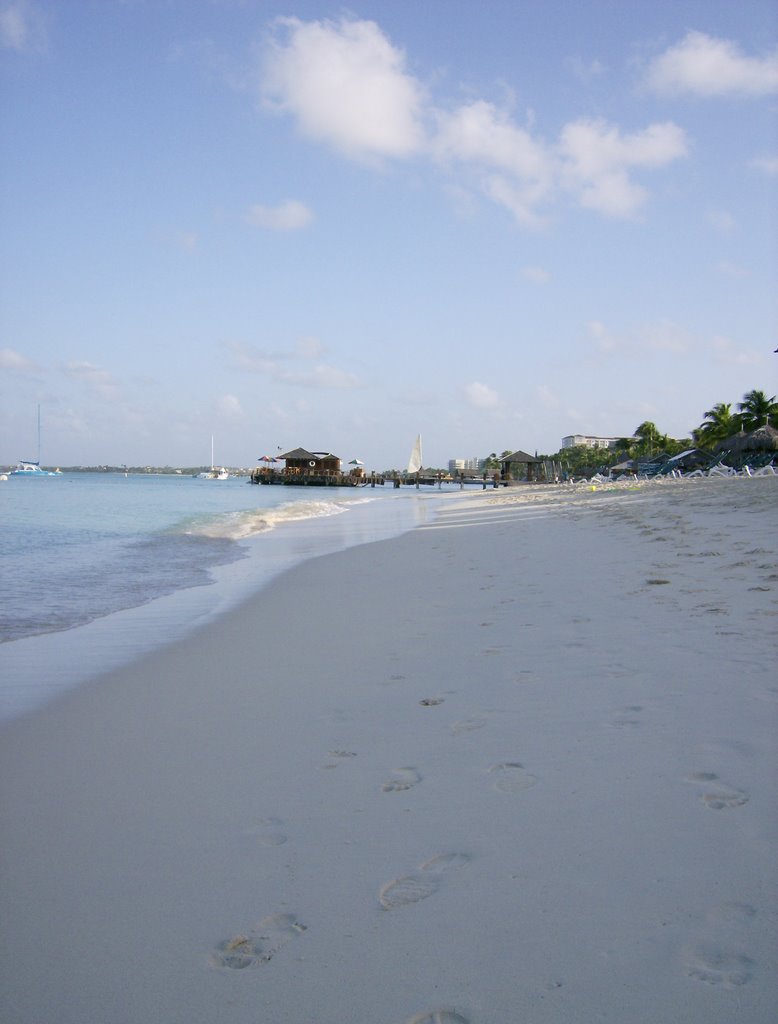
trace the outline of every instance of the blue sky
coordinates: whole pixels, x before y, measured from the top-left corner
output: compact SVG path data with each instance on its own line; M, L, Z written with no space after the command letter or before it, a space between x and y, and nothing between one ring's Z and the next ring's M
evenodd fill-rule
M773 0L383 0L340 7L310 0L0 0L0 464L35 456L37 405L42 407L44 463L190 465L208 462L213 433L218 463L251 466L263 454L298 446L364 460L370 469L404 465L417 432L422 433L426 466L507 449L556 452L565 434L626 435L647 418L674 436L686 436L716 401L737 403L748 389L777 390L776 247L778 28Z

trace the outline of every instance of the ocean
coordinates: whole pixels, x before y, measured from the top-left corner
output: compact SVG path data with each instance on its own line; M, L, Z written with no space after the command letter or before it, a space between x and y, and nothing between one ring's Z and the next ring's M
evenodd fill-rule
M221 482L174 475L68 473L56 478L30 479L11 478L0 484L0 721L25 713L69 688L174 640L268 584L278 574L303 560L406 532L430 517L439 491L384 486L340 489L252 485L238 476Z

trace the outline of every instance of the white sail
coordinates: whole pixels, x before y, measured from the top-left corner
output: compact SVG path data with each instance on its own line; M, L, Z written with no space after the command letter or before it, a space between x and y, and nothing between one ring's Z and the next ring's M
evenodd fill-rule
M410 474L419 472L422 468L422 446L421 435L418 435L410 456L407 472Z

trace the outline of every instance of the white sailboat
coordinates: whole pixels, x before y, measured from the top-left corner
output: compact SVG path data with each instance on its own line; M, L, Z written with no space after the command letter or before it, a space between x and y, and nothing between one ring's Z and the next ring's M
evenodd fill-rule
M37 461L23 460L19 461L16 468L10 472L10 476L17 477L36 478L62 476L61 472L58 469L56 472L45 470L40 467L41 435L41 428L40 405L38 405L37 414Z
M212 434L211 436L211 466L210 471L204 471L198 474L199 479L223 480L228 479L229 475L225 468L216 468L214 465L214 439Z
M418 474L422 468L422 442L421 435L418 435L412 449L407 470L408 474Z

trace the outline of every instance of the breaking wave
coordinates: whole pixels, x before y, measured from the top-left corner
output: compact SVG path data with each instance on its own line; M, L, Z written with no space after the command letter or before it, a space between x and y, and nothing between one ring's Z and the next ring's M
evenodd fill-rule
M353 501L295 501L287 502L271 508L260 508L228 512L187 521L182 531L187 535L237 541L247 539L266 532L286 523L303 520L335 516L347 511L350 505L362 503L371 499L364 498Z

